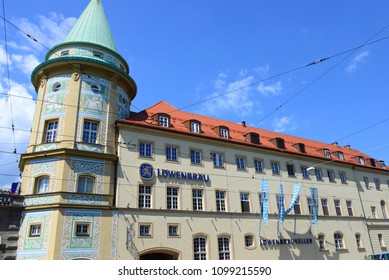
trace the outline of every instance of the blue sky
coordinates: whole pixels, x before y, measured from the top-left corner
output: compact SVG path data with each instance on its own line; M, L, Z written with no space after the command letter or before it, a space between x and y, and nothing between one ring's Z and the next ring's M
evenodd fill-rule
M138 86L138 94L133 103L132 111L142 110L164 99L176 108L236 122L245 121L249 125L328 143L340 140L338 145L348 145L377 159L389 162L389 113L387 107L389 99L389 56L388 52L389 38L339 55L343 52L373 41L389 36L389 1L337 1L333 0L327 1L201 0L144 0L140 1L102 0L119 51L130 64L131 74ZM4 28L0 28L0 92L25 97L21 98L0 95L0 187L6 187L18 179L18 156L5 153L14 151L13 137L11 132L12 118L15 125L15 139L18 154L24 152L27 146L35 104L33 99L36 95L30 83L30 73L38 63L42 61L47 50L42 45L49 48L61 41L89 2L85 0L47 1L43 0L27 1L4 0L6 18L21 29L36 38L41 44L33 42L11 25L7 24L8 58L10 65L10 84L7 79ZM307 68L303 66L326 57L332 58ZM349 137L355 133L382 121L378 125ZM277 75L299 67L303 68L284 75Z

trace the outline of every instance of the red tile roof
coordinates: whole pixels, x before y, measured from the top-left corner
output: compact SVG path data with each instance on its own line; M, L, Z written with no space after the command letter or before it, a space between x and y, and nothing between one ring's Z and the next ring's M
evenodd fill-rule
M218 140L226 142L241 144L273 150L277 150L289 153L311 156L317 158L321 158L325 161L347 162L356 165L361 165L358 160L358 157L362 157L365 161L365 166L374 168L369 161L371 157L357 150L346 147L339 146L335 143L329 144L265 130L255 127L245 126L241 123L231 122L196 114L179 110L164 101L160 101L154 105L138 113L133 113L128 119L118 121L118 123L133 125L186 134ZM191 132L188 123L191 119L201 122L201 134ZM170 118L170 127L163 127L158 125L158 114L168 115ZM260 144L255 144L251 143L249 138L244 136L250 133L257 133L260 137ZM229 139L221 138L217 128L222 126L229 128ZM284 139L285 145L285 149L277 148L275 138L280 138ZM304 144L306 153L300 152L297 145L299 143ZM323 149L328 149L331 153L331 158L326 158ZM336 152L342 152L344 156L344 161L337 158ZM375 161L377 169L383 170L379 161ZM389 166L384 168L389 171Z

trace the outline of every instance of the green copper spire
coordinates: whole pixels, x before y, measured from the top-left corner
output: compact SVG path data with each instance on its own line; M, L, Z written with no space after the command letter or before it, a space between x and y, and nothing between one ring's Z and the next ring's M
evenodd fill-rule
M91 0L89 4L81 15L76 23L65 38L64 43L73 42L81 42L94 43L108 48L116 52L117 52L116 46L112 36L111 30L103 8L102 4L100 0Z

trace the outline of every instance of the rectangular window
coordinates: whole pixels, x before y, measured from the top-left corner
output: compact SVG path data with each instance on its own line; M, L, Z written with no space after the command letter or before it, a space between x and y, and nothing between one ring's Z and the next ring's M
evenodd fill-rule
M302 175L304 179L309 179L309 173L307 169L307 167L301 167L301 169Z
M98 130L98 126L99 126L97 122L89 121L84 120L83 137L83 142L95 144L97 141Z
M349 217L350 216L354 216L352 205L352 201L346 201L346 203Z
M40 237L41 233L41 224L34 224L30 225L29 237Z
M159 126L168 127L169 127L169 117L161 115L160 117L159 115Z
M220 128L220 137L225 138L229 138L229 136L228 129L226 128Z
M240 170L245 170L246 168L245 158L243 157L236 157L236 161L237 169Z
M139 153L140 157L148 158L152 158L153 157L152 144L153 143L141 142L140 141L139 149Z
M249 193L243 192L240 193L241 209L243 213L250 213L250 208Z
M147 237L151 237L151 225L149 224L140 224L139 227L139 236L144 237L144 236Z
M363 157L359 156L361 157L358 157L358 160L361 165L365 165L365 161Z
M227 237L223 236L225 237L220 237L219 236L218 241L219 259L222 260L230 260L230 254L229 237Z
M78 221L75 225L75 235L78 236L90 236L90 224L88 223L78 223Z
M202 236L198 236L193 239L193 244L194 260L205 260L207 259L206 242L206 237Z
M342 152L337 152L337 155L340 160L344 160L344 156Z
M376 213L376 207L375 206L371 206L372 218L375 219L377 218Z
M294 213L297 215L301 215L301 208L300 201L299 197L298 197L294 206Z
M223 156L222 154L218 153L212 153L213 157L214 167L220 168L224 167Z
M49 143L57 141L56 140L57 133L58 127L58 122L56 119L55 121L51 121L47 122L46 127L45 139L45 143Z
M151 198L152 192L151 194L152 189L151 186L140 185L139 188L139 196L138 207L141 208L151 208Z
M226 210L226 202L225 198L226 192L224 191L216 191L216 207L218 212L225 212Z
M176 147L167 146L166 149L166 157L167 161L178 161L178 148Z
M378 178L374 178L374 182L376 189L376 190L380 190L381 189L380 184L380 180Z
M325 216L329 216L329 211L327 199L321 199L322 209L324 217Z
M273 174L277 175L281 174L280 173L279 163L277 162L271 162L272 172Z
M200 150L191 150L190 152L191 160L191 164L202 164L202 156L201 156L202 154Z
M176 187L168 187L167 190L167 209L172 210L177 210L178 208L178 188Z
M258 214L262 215L263 211L263 198L262 193L259 193L259 199L260 213Z
M263 161L261 160L254 160L255 170L258 173L263 173Z
M329 179L330 182L335 182L335 175L334 171L330 170L327 171L327 172Z
M364 181L366 189L370 189L369 182L369 181L368 177L364 177Z
M200 123L198 122L191 122L191 131L196 133L200 133Z
M295 176L295 170L294 165L288 164L286 166L287 168L288 176Z
M307 202L308 206L309 214L311 217L313 214L313 210L312 205L313 207L313 202L312 198L307 198Z
M202 211L203 209L203 190L199 189L192 189L192 193L193 209L195 211Z
M329 150L328 149L324 149L324 154L326 158L331 158L331 154Z
M322 179L323 181L323 176L322 171L323 170L315 168L315 171L316 179L321 181Z
M363 248L363 245L361 241L361 237L360 234L355 234L356 242L358 250L359 249Z
M171 237L178 237L180 235L179 230L179 225L177 224L170 224L172 225L168 225L168 236Z
M347 184L347 180L346 173L344 172L339 172L339 177L341 181L342 184Z
M381 248L385 248L386 246L385 247L385 242L384 242L382 234L378 234L378 240Z
M338 216L342 216L340 201L341 200L334 200L334 203L337 217Z

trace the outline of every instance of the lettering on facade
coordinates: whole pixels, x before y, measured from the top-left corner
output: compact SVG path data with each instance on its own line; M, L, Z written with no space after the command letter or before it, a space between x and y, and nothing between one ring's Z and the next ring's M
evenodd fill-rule
M210 179L209 175L200 173L186 172L180 171L176 171L165 169L157 169L156 172L156 176L162 178L178 179L182 180L199 181L208 182ZM147 163L142 163L144 164L141 164L139 169L140 175L141 178L145 180L151 180L154 176L154 170L152 165Z
M260 239L260 245L283 245L308 244L313 244L313 239L309 238L299 238L295 239Z

